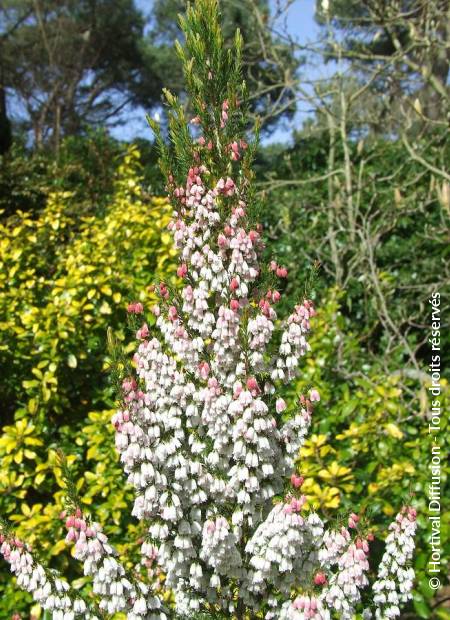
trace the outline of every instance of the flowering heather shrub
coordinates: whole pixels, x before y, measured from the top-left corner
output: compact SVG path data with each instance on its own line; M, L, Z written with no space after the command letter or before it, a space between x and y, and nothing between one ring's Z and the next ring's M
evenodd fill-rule
M309 508L302 492L303 477L293 472L295 459L306 438L319 394L313 387L291 405L279 396L279 388L297 377L300 358L310 350L307 339L315 305L305 297L284 321L278 319L275 308L280 299L276 283L289 275L275 260L262 265L262 231L255 221L256 200L253 192L251 164L255 146L246 143L246 87L239 85L241 40L238 34L232 51L225 51L218 23L216 0L198 0L182 22L187 48L179 48L195 113L191 135L179 102L168 92L170 147L166 146L156 124L152 123L161 151L161 161L174 214L170 227L180 259L177 273L184 283L178 291L161 282L154 289L160 300L148 313L139 301L127 306L138 344L132 367L120 360L115 375L122 373L122 405L113 418L117 447L129 483L137 490L132 515L149 525L142 546L142 566L128 574L100 526L84 514L67 470L68 511L64 514L68 542L74 542L74 556L84 563L84 573L92 578L95 600L85 602L58 576L38 565L25 545L5 528L1 550L19 581L56 618L68 619L123 612L132 620L193 616L200 611L239 619L257 617L298 620L339 618L350 619L358 612L365 618L394 618L400 614L399 605L409 599L414 572L408 567L413 552L416 514L412 507L402 508L390 528L384 556L372 584L373 604L364 608L361 592L370 585L369 545L372 537L362 516L352 512L343 523L327 528L319 515ZM174 609L166 608L152 578L161 570L174 597Z

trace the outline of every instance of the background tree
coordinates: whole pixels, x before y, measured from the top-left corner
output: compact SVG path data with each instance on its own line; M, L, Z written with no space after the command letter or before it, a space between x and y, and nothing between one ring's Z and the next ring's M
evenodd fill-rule
M274 127L280 118L291 118L295 111L295 92L301 60L293 54L291 47L277 37L276 33L271 33L265 26L270 18L270 5L268 0L228 0L220 6L223 13L223 34L227 48L231 48L236 28L240 28L245 42L243 52L243 76L246 80L251 94L251 110L261 116L263 128L268 132ZM184 11L187 4L185 0L155 0L149 18L149 31L143 42L142 51L147 64L151 64L160 79L177 95L183 95L186 87L181 64L174 54L175 41L184 39L178 27L178 15Z
M345 306L348 316L365 321L367 330L361 343L377 357L383 350L386 369L402 360L417 378L426 376L419 369L422 360L428 359L425 333L427 300L433 288L446 289L450 281L445 255L449 209L448 143L446 129L446 109L447 91L430 69L437 57L443 59L449 47L442 2L383 3L375 1L366 3L322 2L318 8L318 18L323 25L323 36L316 43L302 44L285 31L285 40L300 53L307 54L312 64L333 61L329 66L332 76L300 85L297 92L299 102L313 111L309 121L295 134L293 147L284 151L284 166L270 155L263 165L266 178L260 185L261 191L277 197L283 192L284 202L281 213L273 209L266 215L274 238L280 238L280 253L292 254L291 267L301 276L310 260L322 261L326 284L335 283L346 292ZM311 235L316 240L314 256L309 251ZM270 25L280 33L279 23ZM430 260L440 268L430 268Z
M120 113L141 105L147 112L160 103L160 94L163 82L179 95L185 90L180 63L174 60L173 45L179 34L176 27L178 13L186 8L184 0L156 0L150 16L145 18L133 0L23 0L6 0L0 8L0 51L1 55L0 78L0 116L6 148L8 144L6 105L9 101L10 117L27 131L31 129L35 145L49 144L57 152L62 135L82 134L86 128L118 124L125 118ZM288 46L263 27L269 18L269 3L265 0L237 2L224 2L225 23L223 32L229 47L236 27L241 27L246 38L244 54L245 75L252 92L251 108L262 117L264 128L268 131L275 126L279 119L292 117L295 110L295 89L299 60Z
M350 62L353 72L372 81L375 70L377 75L372 87L383 101L383 119L402 121L397 115L411 105L411 97L417 98L422 112L422 120L433 124L442 123L446 116L449 101L448 80L450 54L449 41L450 5L448 0L408 0L404 1L372 0L361 2L354 0L334 0L330 2L317 1L317 21L324 26L331 25L337 41L326 49L326 59L344 58ZM393 125L383 123L383 130L390 130ZM390 114L386 114L386 108L390 108Z
M88 125L102 125L120 122L119 113L128 105L145 101L146 108L151 108L158 99L161 85L150 64L144 64L139 43L143 35L144 20L131 0L66 0L62 2L51 0L26 0L22 2L7 0L0 10L0 22L3 34L2 53L3 83L14 101L16 109L24 110L21 116L24 127L32 130L36 147L50 141L56 151L62 135L81 133Z

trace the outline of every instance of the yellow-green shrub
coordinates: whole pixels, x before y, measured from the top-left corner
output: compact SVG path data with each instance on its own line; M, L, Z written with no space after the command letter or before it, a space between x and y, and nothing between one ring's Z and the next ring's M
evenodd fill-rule
M45 559L53 558L53 564L70 571L69 560L60 555L64 535L58 516L62 506L61 482L57 466L56 449L63 448L78 475L78 485L84 501L112 535L119 534L122 546L137 538L125 505L127 493L114 450L109 420L115 399L106 373L106 332L110 325L119 340L125 340L126 304L133 298L149 301L148 285L173 273L171 236L165 231L171 213L165 199L149 198L143 190L138 150L131 146L117 168L112 184L112 198L107 207L89 211L75 204L69 191L50 194L45 208L37 214L19 212L0 223L0 360L2 403L2 433L0 440L0 513L15 522L18 534L41 549ZM7 589L0 593L0 617L6 617L15 609L21 609L23 595L0 582Z

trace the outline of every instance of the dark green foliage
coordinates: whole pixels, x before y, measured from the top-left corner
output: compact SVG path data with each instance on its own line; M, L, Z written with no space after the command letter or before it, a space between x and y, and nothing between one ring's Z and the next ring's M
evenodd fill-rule
M370 224L371 241L376 243L373 256L391 317L416 351L418 358L425 364L428 360L425 327L429 322L428 298L436 286L448 287L449 248L448 243L449 208L442 205L440 183L418 163L405 160L404 146L396 141L369 138L361 149L361 143L350 142L352 168L357 171L363 164L363 172L358 220L362 230ZM272 184L263 220L270 239L269 249L291 270L287 293L294 296L303 281L309 265L316 259L323 263L317 291L319 297L336 282L336 266L329 241L330 229L327 206L328 195L327 182L323 177L327 174L328 135L324 132L316 137L299 138L293 147L282 151L273 147L262 149L257 161L260 180L271 178ZM381 358L385 352L386 340L389 336L382 319L370 275L371 263L367 238L359 236L352 243L349 226L344 224L337 232L342 285L346 292L342 311L360 326L360 342L369 355ZM425 157L439 165L450 156L443 133L436 132L433 141L428 134ZM398 338L395 356L385 361L394 368L408 359L403 343ZM342 150L337 143L335 155L337 169L344 165ZM334 184L338 192L344 181L335 176ZM344 206L336 203L335 207L342 214ZM445 360L449 360L449 348L444 352ZM276 182L288 178L287 184Z
M447 0L404 0L398 3L387 0L371 0L367 2L356 0L332 0L324 12L322 2L317 0L316 20L325 27L331 27L335 40L339 40L339 45L329 44L324 51L324 59L346 58L351 64L353 74L361 76L368 81L377 69L378 73L372 85L372 91L376 91L385 104L384 123L377 128L382 131L391 130L390 124L386 127L386 120L392 116L405 115L401 105L412 94L419 98L426 122L439 123L445 119L448 109L448 79L450 66L448 53L449 25L449 4Z
M10 95L9 114L27 130L31 131L36 145L50 144L58 152L61 136L83 133L88 126L97 126L120 121L119 112L129 104L145 103L149 107L159 101L159 95L162 85L149 63L144 62L140 44L143 36L144 19L131 0L43 0L39 2L8 0L0 7L1 86L7 89Z
M0 205L1 217L6 217L18 211L30 211L35 214L44 207L49 193L55 191L65 191L74 193L71 200L78 215L85 215L93 211L97 212L110 202L116 165L127 150L127 145L112 138L104 131L92 131L86 136L69 136L62 141L57 160L51 150L43 149L36 151L31 150L18 143L14 144L12 150L0 158ZM149 195L164 195L164 188L160 175L156 168L157 152L154 146L149 140L142 139L135 141L141 153L144 186Z

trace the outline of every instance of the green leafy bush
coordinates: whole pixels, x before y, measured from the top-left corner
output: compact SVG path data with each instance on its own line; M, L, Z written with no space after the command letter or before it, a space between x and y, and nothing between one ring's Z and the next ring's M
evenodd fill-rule
M375 537L385 531L401 499L412 501L418 510L418 531L415 557L416 589L410 611L418 618L450 618L447 608L440 606L433 609L435 592L429 587L426 567L430 554L429 540L431 528L428 518L428 485L430 481L430 470L432 437L428 431L428 386L403 373L401 368L387 375L382 363L370 362L358 340L358 333L350 328L352 324L341 312L343 294L331 289L322 303L318 303L318 315L313 319L311 345L317 356L307 356L303 376L296 387L301 393L310 385L318 386L322 402L315 413L311 435L300 452L301 474L306 478L303 487L309 502L317 506L331 519L338 518L340 513L352 511L369 514ZM442 509L441 516L442 556L449 558L448 527L450 520L450 504L445 500L450 469L442 458ZM442 456L448 451L448 422L443 416L440 436ZM441 411L448 407L450 392L447 381L442 379ZM442 565L442 576L446 575L446 566Z
M19 211L0 223L0 365L2 380L3 427L0 439L0 513L16 523L19 534L34 545L38 540L44 556L58 566L68 561L60 557L64 537L58 517L61 508L61 480L55 450L62 448L78 474L78 486L84 501L103 523L107 523L111 534L121 532L121 540L136 542L135 528L125 509L127 490L116 484L120 475L110 427L110 410L114 403L107 372L108 361L105 356L107 327L111 327L117 339L123 342L127 302L141 291L140 298L145 304L153 295L146 291L152 282L173 272L171 238L165 230L170 217L165 199L149 198L144 191L139 151L131 146L117 165L111 180L110 201L95 212L87 212L75 201L73 192L63 191L49 193L45 206L36 213ZM5 617L15 609L22 609L22 594L5 585L2 571L0 599L0 617Z

